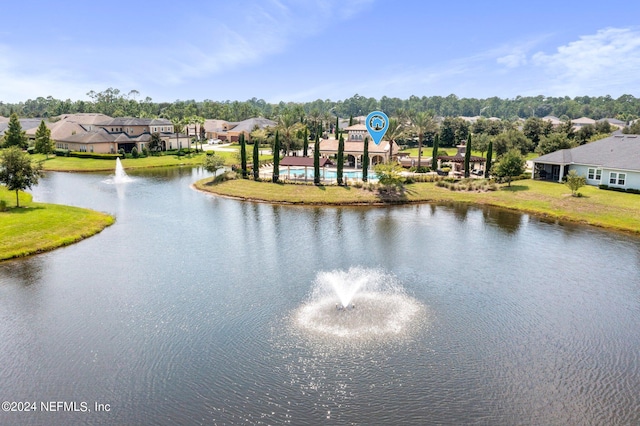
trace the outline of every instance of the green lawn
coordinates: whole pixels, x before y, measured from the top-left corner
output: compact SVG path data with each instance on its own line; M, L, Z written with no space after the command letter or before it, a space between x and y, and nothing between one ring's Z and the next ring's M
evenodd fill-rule
M588 186L581 188L582 197L572 197L569 188L562 184L529 180L515 181L510 188L503 184L497 191L479 192L453 191L435 186L433 183L417 183L406 186L406 193L403 198L383 199L374 191L350 187L279 184L246 180L233 180L213 185L210 178L195 183L198 189L222 195L266 202L317 205L384 204L389 202L406 203L447 202L452 201L502 207L556 219L576 222L635 233L640 233L640 195L601 190L596 187Z
M113 171L115 168L115 160L93 159L70 157L58 157L52 156L47 159L41 154L34 154L31 158L35 161L42 161L43 169L47 171L82 172L107 171ZM152 156L137 159L129 158L122 160L123 167L128 170L139 168L169 167L182 166L197 166L202 164L205 156L204 152L187 156L168 155ZM227 166L239 164L238 154L235 152L216 151L215 155L224 158ZM260 156L261 161L273 159L271 155Z
M5 187L0 186L0 200L6 201L9 207L8 211L0 212L0 260L4 260L47 251L76 242L102 231L106 227L114 223L114 218L106 214L86 209L60 205L33 202L30 194L20 192L20 208L15 208L15 192L7 191Z
M45 156L40 154L36 154L31 157L36 161L43 161L43 170L52 171L87 172L94 171L113 171L115 168L115 160L91 159L71 157L51 157L45 160ZM123 167L127 169L178 166L192 166L202 164L204 154L201 153L188 156L166 155L148 157L135 159L129 158L122 160Z

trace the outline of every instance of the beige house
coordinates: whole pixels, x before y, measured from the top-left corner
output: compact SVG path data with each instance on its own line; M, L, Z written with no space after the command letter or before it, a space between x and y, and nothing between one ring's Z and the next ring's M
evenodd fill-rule
M347 136L344 143L344 156L349 166L357 168L361 167L362 163L364 148L364 139L368 137L368 148L369 164L373 165L389 161L389 156L390 146L389 142L384 140L377 146L369 135L365 125L363 124L356 124L346 128ZM320 142L320 154L324 157L336 155L338 151L339 140L335 139L322 139Z
M52 124L52 138L55 142L57 148L73 151L103 153L115 153L122 149L129 153L134 147L139 151L147 146L151 138L151 133L159 133L163 143L162 149L176 149L180 147L186 147L190 145L187 136L182 134L179 140L173 132L173 124L167 119L155 119L133 118L126 117L114 118L98 114L99 117L79 117L69 117ZM77 121L83 121L82 125Z
M173 124L168 119L153 119L141 118L119 117L95 124L97 127L102 128L111 133L124 133L130 137L136 137L146 133L152 133L169 134L173 133Z
M217 139L229 142L236 142L240 139L240 134L244 134L246 140L250 140L251 136L250 135L254 129L263 129L269 127L274 127L278 124L275 121L260 117L258 118L253 118L238 122L229 122L222 120L205 120L205 131L207 139Z
M130 137L124 133L112 133L107 131L103 128L88 132L84 132L57 139L55 140L56 148L65 149L72 151L83 152L106 153L116 153L121 149L130 152L134 146L140 151L147 145L151 137L150 133L145 133L134 137Z

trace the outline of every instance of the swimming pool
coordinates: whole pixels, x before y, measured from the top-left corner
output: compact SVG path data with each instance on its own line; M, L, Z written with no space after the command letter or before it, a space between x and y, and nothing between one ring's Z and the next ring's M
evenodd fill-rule
M314 180L314 168L303 169L305 168L281 168L279 171L280 178L289 179ZM350 180L362 180L363 173L361 169L357 170L351 170L343 171L343 178ZM328 169L320 170L321 180L337 180L337 171L332 169L326 170ZM374 172L369 171L368 175L368 180L377 181L377 176Z

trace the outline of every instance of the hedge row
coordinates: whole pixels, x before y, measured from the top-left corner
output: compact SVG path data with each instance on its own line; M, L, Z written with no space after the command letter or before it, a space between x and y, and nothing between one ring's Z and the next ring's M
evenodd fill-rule
M640 194L640 189L628 188L611 187L605 184L601 184L600 186L599 184L599 188L605 190L609 190L613 191L630 193L635 194Z

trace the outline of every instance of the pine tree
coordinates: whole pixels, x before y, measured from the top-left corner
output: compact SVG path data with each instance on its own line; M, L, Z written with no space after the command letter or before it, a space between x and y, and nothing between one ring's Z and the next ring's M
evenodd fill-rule
M467 139L466 148L465 146L464 168L464 177L469 179L470 175L470 170L471 146L471 133L469 133Z
M254 138L253 149L253 177L256 182L259 178L259 140Z
M280 133L276 132L273 150L273 172L272 179L273 183L277 183L279 180L279 161L280 151L279 134Z
M438 161L437 156L438 158L439 142L439 135L440 134L436 133L432 152L432 162L431 167L432 171L433 171L437 170Z
M369 158L369 153L368 149L369 141L368 137L365 137L364 142L363 156L362 163L362 178L363 182L367 182L368 180Z
M35 133L35 152L45 154L47 159L49 154L53 153L53 142L51 139L51 132L45 123L43 119Z
M246 146L244 133L240 133L240 144L241 166L242 176L243 178L247 178L247 159Z
M337 156L337 181L338 185L343 185L343 177L344 155L344 138L340 135L339 140Z
M490 176L490 172L492 165L492 159L493 143L494 142L490 141L488 146L486 159L485 178L489 178Z
M320 182L320 151L319 134L317 131L315 139L314 152L314 184L319 186Z
M4 146L7 147L15 146L21 149L26 149L28 146L26 135L22 128L16 113L12 113L9 120L8 126L5 132L4 139Z

